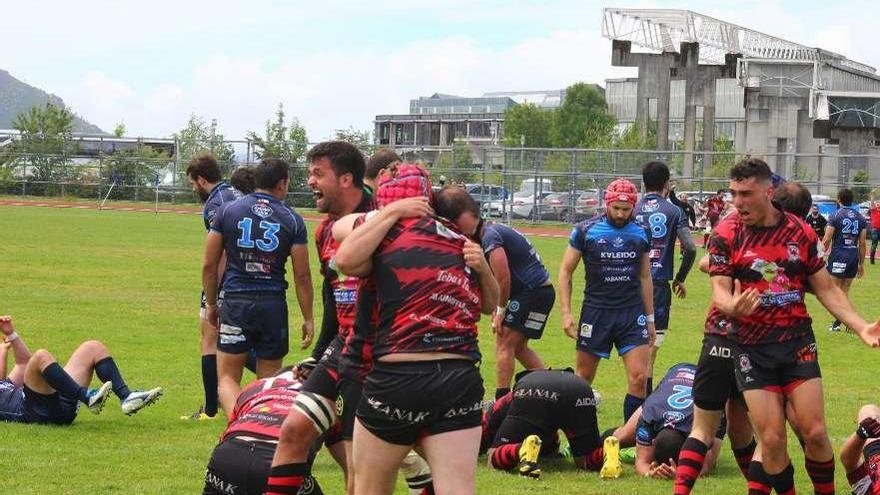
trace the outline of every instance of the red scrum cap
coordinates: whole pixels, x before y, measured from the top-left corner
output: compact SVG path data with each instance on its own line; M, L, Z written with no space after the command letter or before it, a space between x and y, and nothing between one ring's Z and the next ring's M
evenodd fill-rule
M605 190L604 201L607 206L610 202L620 201L627 202L634 206L636 205L638 194L638 190L632 182L626 179L616 179L609 184Z
M376 201L383 206L398 200L411 197L422 196L432 199L432 184L428 172L422 167L416 164L406 163L392 166L389 174L384 175L380 178L376 194Z

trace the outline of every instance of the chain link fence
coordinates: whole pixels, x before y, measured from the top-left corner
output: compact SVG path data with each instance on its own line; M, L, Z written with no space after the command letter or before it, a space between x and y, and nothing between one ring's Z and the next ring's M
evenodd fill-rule
M702 199L709 193L727 187L727 173L731 165L745 156L737 153L622 150L508 148L458 145L448 148L396 148L404 161L423 163L430 169L435 185L462 185L480 202L485 214L505 221L570 222L592 215L602 207L602 191L609 182L620 177L630 178L641 188L641 168L647 161L660 160L670 164L677 193L687 192L691 198ZM156 145L146 140L123 146L118 144L84 147L82 142L55 146L56 153L41 153L38 146L27 146L28 152L0 149L0 195L81 198L95 200L158 201L166 203L198 203L185 176L186 165L178 157L176 143L170 139ZM853 188L858 202L865 200L873 188L880 184L880 156L870 155L792 154L781 153L762 156L775 172L789 180L801 182L814 193L833 197L839 188ZM225 177L236 167L252 164L256 161L253 144L245 141L228 141L203 147L226 150L220 164ZM302 208L314 208L314 199L307 186L308 164L300 160L291 164L289 205ZM366 155L373 151L373 147L363 149Z

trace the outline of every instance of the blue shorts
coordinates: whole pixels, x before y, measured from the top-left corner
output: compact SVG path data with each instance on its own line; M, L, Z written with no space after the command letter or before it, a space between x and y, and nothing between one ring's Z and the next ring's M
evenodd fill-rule
M547 285L528 290L524 290L510 297L503 324L521 333L529 339L540 339L555 301L555 291L552 285Z
M858 250L848 250L855 251L854 254L836 252L832 249L827 261L827 269L832 276L839 278L854 278L857 276L859 263L858 254Z
M672 293L669 281L659 280L653 280L653 295L655 322L655 327L658 332L666 330L669 326L670 310L672 302Z
M26 423L61 425L68 425L72 423L77 415L78 401L73 399L62 396L57 392L49 395L38 393L24 386L24 419Z
M218 351L231 354L241 354L254 350L257 358L267 360L282 359L288 352L288 315L286 299L284 292L263 292L231 293L227 292L224 296L224 302L220 309L220 325L218 337Z
M633 306L626 308L595 308L584 305L582 308L576 348L580 351L588 352L603 358L609 358L613 343L621 356L632 349L641 345L647 345L649 341L646 317L642 305Z

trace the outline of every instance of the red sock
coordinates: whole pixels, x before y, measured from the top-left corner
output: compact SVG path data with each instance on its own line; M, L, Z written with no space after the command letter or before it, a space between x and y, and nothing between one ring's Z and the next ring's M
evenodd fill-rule
M592 452L586 455L585 460L585 468L592 471L596 471L600 470L603 464L604 460L604 449L600 446L592 451Z
M806 470L813 484L815 495L832 495L835 493L834 476L834 457L829 460L824 462L817 462L805 457L805 464Z
M491 463L494 468L501 470L510 470L516 467L519 461L519 451L521 444L504 444L494 449L491 458Z
M305 463L292 463L272 467L267 481L265 495L293 495L297 494L305 481L306 477L310 476L310 467Z
M695 438L689 437L684 443L680 452L676 473L674 485L674 495L689 495L702 469L708 448L705 444Z
M761 462L757 461L751 461L747 474L748 488L748 495L770 495L772 490L772 489L768 481Z
M744 477L748 480L749 478L749 474L750 464L752 460L752 457L756 448L756 441L753 439L751 443L744 447L737 449L732 449L734 455L737 463Z

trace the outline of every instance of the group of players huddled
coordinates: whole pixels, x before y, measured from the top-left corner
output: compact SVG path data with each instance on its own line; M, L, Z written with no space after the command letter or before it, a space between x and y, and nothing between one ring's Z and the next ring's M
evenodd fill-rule
M302 324L301 348L311 345L315 331L307 229L303 218L284 203L289 188L288 163L273 159L235 170L227 185L212 155L196 155L186 172L193 189L203 199L207 236L202 270L201 349L205 403L191 419L210 420L222 409L229 421L205 471L204 494L322 494L310 466L323 445L343 470L349 494L391 494L401 471L412 494L475 494L478 457L484 453L490 467L538 479L541 458L560 456L608 480L622 475L621 459L631 457L639 476L674 480L674 494L688 495L698 477L713 467L726 434L750 494L794 494L794 471L787 453L786 422L798 434L816 495L834 493L834 454L825 425L818 352L804 298L807 291L870 347L880 346L880 322L869 324L855 312L839 279L862 274L865 220L851 207L852 195L841 191L841 212L832 219L825 242L831 250L827 270L816 233L804 222L811 199L805 187L779 180L761 159L748 158L731 167L729 179L734 209L716 222L700 267L710 275L712 300L699 361L673 365L654 385L653 362L668 328L672 295L687 296L685 281L698 253L683 210L669 201L670 171L663 162L648 162L643 169L644 196L628 179L613 180L604 192L605 213L576 224L561 260L558 282L563 331L576 342L575 369L548 369L528 341L541 338L557 297L550 275L529 240L514 228L482 220L480 207L464 189L454 186L434 188L426 168L402 162L391 150L379 150L367 161L352 144L331 140L308 151L308 183L323 218L314 235L321 272L322 323L311 358L283 368L289 347L286 266L289 257ZM162 391L130 392L103 345L87 342L63 370L44 350L31 356L5 316L0 321L6 342L0 349L4 374L0 383L0 419L69 424L79 401L98 411L112 389L128 414L154 401ZM839 454L855 494L880 494L880 409L870 405L859 410L857 427ZM613 346L624 360L627 383L621 424L600 432L596 411L602 399L591 387L601 359L609 357ZM490 315L497 363L495 399L485 403L476 325L482 315ZM572 317L572 276L582 260L587 279L579 319ZM16 366L7 378L5 359L7 348L15 350ZM104 383L99 390L86 390L93 369ZM241 388L244 367L256 372L257 380ZM681 263L674 274L675 244L680 245ZM516 361L524 368L515 378Z

